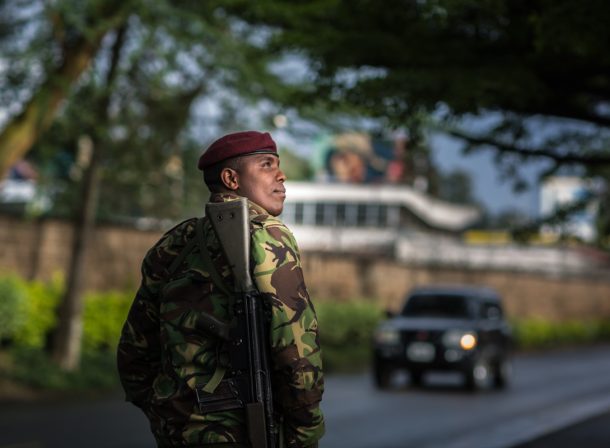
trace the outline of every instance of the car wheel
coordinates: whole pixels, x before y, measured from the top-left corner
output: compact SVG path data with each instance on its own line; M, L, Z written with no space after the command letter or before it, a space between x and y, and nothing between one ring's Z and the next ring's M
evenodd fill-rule
M393 369L392 367L386 364L378 362L379 363L375 363L373 374L374 381L375 385L378 389L385 390L390 388L391 384Z
M465 373L465 385L467 389L473 391L482 389L488 384L490 375L490 366L486 359L481 357L474 361Z
M412 386L418 387L422 385L422 382L423 372L419 370L412 370L408 372L410 377L410 382Z
M512 376L512 363L507 359L502 358L494 366L494 373L493 384L496 389L502 389L506 388L509 384Z

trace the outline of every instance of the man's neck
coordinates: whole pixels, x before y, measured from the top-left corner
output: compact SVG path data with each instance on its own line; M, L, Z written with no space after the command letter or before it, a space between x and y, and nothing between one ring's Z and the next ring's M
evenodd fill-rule
M230 201L237 200L242 197L234 191L224 191L222 192L217 192L211 194L209 202L217 203L220 202L226 202ZM271 215L268 211L258 204L249 199L248 198L249 209L251 215Z

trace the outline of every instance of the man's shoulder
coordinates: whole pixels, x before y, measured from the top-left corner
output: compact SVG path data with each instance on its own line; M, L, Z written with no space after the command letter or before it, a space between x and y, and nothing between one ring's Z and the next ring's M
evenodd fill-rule
M274 227L280 227L286 229L286 231L289 231L288 227L286 226L280 218L267 214L258 214L250 217L254 230L260 229L264 229Z
M267 248L272 247L276 250L284 250L293 253L296 258L300 257L298 245L294 236L290 229L286 226L280 218L266 214L251 217L252 227L252 240L255 248Z
M193 217L185 220L177 224L173 227L165 232L162 239L168 237L188 237L194 230L198 218Z
M162 237L158 241L148 252L145 258L150 261L163 261L167 258L171 259L179 252L181 248L185 247L188 242L192 237L194 233L196 223L198 218L189 218L179 223L164 233Z

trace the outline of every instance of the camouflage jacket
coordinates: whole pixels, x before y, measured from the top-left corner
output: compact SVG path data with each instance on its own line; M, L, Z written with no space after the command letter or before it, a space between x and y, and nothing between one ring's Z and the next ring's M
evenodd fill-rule
M168 268L194 235L197 218L183 222L167 232L147 254L142 265L142 281L123 328L118 348L118 368L127 399L142 409L150 420L152 430L159 446L195 447L210 444L248 444L244 413L237 410L200 414L194 390L195 384L208 381L216 369L219 340L195 329L200 310L226 322L228 318L227 296L215 287L208 273L203 269L199 249L195 248L168 279ZM301 268L299 251L293 236L285 225L256 204L249 202L251 230L251 263L254 282L271 308L270 336L273 377L274 406L283 420L283 438L286 447L303 447L316 444L324 432L324 420L319 406L324 386L316 315L305 285ZM210 224L206 219L206 244L216 268L228 285L232 283L232 275ZM191 287L178 299L166 300L167 290L186 281ZM214 194L210 201L218 202L236 199L234 194Z

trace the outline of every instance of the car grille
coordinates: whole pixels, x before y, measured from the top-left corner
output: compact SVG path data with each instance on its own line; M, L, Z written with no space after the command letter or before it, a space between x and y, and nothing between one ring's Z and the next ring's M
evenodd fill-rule
M407 330L401 332L401 340L403 344L407 344L413 342L421 342L440 343L444 332L437 330Z

